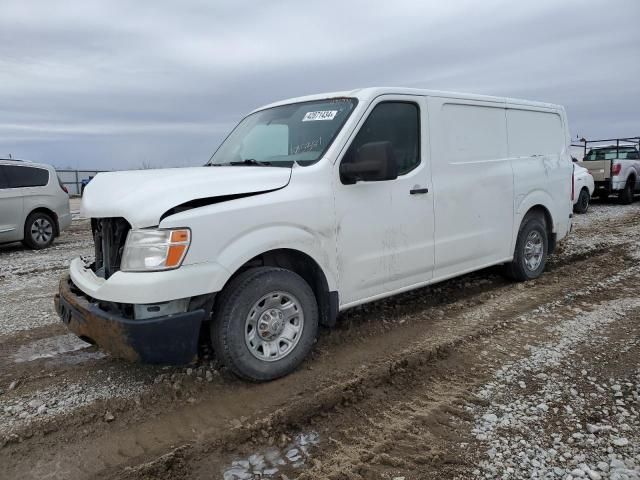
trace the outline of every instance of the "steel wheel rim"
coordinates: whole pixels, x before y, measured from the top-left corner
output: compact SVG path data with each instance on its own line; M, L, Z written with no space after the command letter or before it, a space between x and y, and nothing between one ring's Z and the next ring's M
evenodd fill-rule
M525 264L530 271L534 271L537 270L542 262L544 251L542 234L535 230L529 233L525 242L524 251L524 258Z
M31 237L36 243L41 245L45 244L49 242L53 235L53 226L50 221L44 218L38 218L31 224Z
M250 309L246 319L244 329L246 346L254 357L260 360L270 362L278 361L287 356L295 349L301 337L304 326L304 315L299 300L292 294L282 291L275 291L262 296Z

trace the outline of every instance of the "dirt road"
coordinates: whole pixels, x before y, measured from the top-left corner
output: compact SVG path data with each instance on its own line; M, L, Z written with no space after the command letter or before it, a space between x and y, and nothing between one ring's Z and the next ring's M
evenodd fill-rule
M594 205L587 215L577 216L572 236L560 246L542 279L524 284L508 283L492 268L341 314L337 329L322 331L311 358L298 371L284 379L258 386L244 383L221 371L205 345L199 363L185 368L134 365L114 360L67 334L53 312L51 300L58 278L72 257L92 253L87 223L79 220L58 241L54 249L35 253L16 247L0 247L0 452L0 478L296 478L434 478L574 478L637 478L640 474L640 294L640 203L624 206L612 204Z

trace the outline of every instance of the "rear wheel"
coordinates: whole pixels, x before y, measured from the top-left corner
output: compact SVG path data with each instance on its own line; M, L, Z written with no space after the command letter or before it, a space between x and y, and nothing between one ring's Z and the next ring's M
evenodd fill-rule
M517 238L513 261L505 266L505 273L511 278L517 281L525 281L537 278L543 273L546 263L548 248L548 238L546 224L545 220L542 214L536 213L526 215L520 228Z
M311 350L317 334L319 314L314 293L304 279L295 273L281 268L257 267L246 271L235 277L223 291L218 301L214 321L211 328L212 342L219 358L231 371L242 378L254 381L268 381L288 374L301 363Z
M629 178L626 183L624 189L618 194L618 198L621 204L631 204L633 201L635 182L633 178Z
M29 215L25 223L23 243L28 247L34 249L42 249L51 245L54 239L55 233L55 224L53 218L49 215L43 212L36 212Z
M587 188L585 187L581 189L578 200L574 206L574 211L577 213L583 214L587 212L590 202L590 196Z

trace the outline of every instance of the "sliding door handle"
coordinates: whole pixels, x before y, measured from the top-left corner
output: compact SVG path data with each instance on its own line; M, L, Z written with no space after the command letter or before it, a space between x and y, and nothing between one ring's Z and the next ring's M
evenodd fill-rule
M410 194L412 195L417 194L424 194L428 193L428 188L414 188L410 190Z

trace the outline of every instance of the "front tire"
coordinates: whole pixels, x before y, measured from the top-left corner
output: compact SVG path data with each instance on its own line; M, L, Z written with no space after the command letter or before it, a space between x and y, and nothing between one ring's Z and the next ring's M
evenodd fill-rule
M24 236L23 243L29 248L37 250L49 247L53 242L55 235L55 224L53 218L49 215L43 212L36 212L28 215L24 228Z
M590 197L587 187L581 189L577 202L574 206L574 212L582 214L586 213L589 207L590 201Z
M310 352L317 335L319 316L315 295L304 279L295 273L284 269L272 267L259 267L244 271L231 280L220 295L211 329L212 343L219 359L235 374L244 379L254 381L267 381L286 375L296 369Z
M512 279L518 281L525 281L535 279L541 276L545 268L548 249L548 238L545 218L541 214L535 213L526 215L522 223L518 234L513 261L505 266L505 273Z

